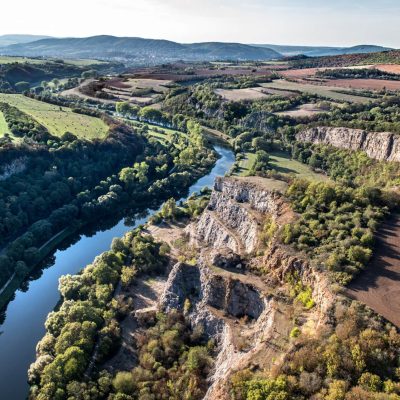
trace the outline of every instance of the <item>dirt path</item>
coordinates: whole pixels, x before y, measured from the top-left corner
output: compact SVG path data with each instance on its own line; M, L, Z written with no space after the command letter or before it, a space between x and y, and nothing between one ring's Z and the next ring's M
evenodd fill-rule
M352 298L364 303L398 327L400 327L400 215L392 215L382 226L378 234L377 244L375 250L375 254L371 262L364 272L350 284L347 290L347 294Z

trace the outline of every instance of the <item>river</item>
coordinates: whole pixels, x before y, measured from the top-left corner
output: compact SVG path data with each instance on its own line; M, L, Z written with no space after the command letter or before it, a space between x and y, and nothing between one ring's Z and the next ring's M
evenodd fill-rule
M29 366L35 359L35 350L37 342L42 338L45 332L44 323L49 312L53 310L60 298L58 290L58 281L61 275L78 273L82 268L91 263L96 256L110 248L111 242L114 237L120 237L136 226L145 223L154 211L149 211L148 216L137 219L133 226L128 226L123 218L111 228L97 232L90 236L83 235L73 244L66 248L55 252L52 265L43 271L39 278L30 282L27 291L18 290L13 300L8 304L4 321L0 326L0 400L24 400L28 394L27 373ZM211 172L199 180L189 188L188 196L206 186L211 188L216 177L225 175L230 169L235 159L234 155L231 150L215 145L215 150L219 153L220 157Z

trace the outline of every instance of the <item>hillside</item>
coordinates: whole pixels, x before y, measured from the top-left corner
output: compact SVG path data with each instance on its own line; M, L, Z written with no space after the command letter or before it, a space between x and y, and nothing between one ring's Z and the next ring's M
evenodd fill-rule
M10 46L8 45L27 43L43 39L49 38L49 36L39 35L31 35L15 34L12 34L8 35L0 35L0 46Z
M85 38L45 39L29 43L7 46L0 49L0 53L7 55L44 56L74 58L121 59L129 60L134 63L155 63L154 59L157 58L157 62L161 62L177 60L186 60L190 61L201 60L207 61L216 60L268 60L282 57L279 53L273 50L235 43L213 43L181 44L172 41L125 37L117 37L104 35Z
M376 53L366 53L358 54L354 53L335 56L315 57L316 58L308 57L291 61L291 65L296 68L337 67L344 67L356 65L385 64L400 64L400 50L390 50Z
M318 46L288 46L284 45L262 44L257 44L252 46L264 48L269 48L276 51L285 56L293 56L302 54L311 57L331 56L347 54L372 53L386 51L391 49L386 47L371 45L359 45L351 47L340 47Z

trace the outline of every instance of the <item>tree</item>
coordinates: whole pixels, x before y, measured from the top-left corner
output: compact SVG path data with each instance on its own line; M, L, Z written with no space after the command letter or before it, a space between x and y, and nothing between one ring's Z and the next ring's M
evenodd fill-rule
M98 72L97 71L92 69L93 70L89 70L82 72L81 76L83 79L96 78L98 76Z
M162 217L167 220L174 220L177 214L177 206L175 200L172 198L171 198L165 202L160 212Z
M22 81L15 83L15 88L19 93L27 91L30 89L30 83L28 82Z
M270 148L270 142L266 139L262 137L257 137L252 140L252 146L255 151L261 151L259 150L268 151Z
M133 394L135 391L135 386L132 375L130 372L118 372L116 376L113 380L112 383L114 388L117 392L122 393L128 395Z
M128 102L117 102L116 105L116 112L120 114L125 116L130 114L131 115L136 115L138 110L138 108L132 105Z
M29 271L27 266L25 262L23 261L18 261L16 264L15 271L16 275L20 278L22 278L26 276Z
M123 287L126 288L130 286L132 284L137 273L137 271L134 267L124 266L122 269L121 278L121 282Z

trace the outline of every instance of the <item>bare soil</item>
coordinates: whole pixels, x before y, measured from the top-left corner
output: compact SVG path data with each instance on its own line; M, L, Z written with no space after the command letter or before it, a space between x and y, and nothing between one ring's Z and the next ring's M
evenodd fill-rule
M365 271L360 274L348 287L347 292L348 296L365 304L394 324L400 328L400 215L392 215L389 220L384 223L379 231L374 257Z
M400 74L400 65L382 64L380 65L379 65L374 66L378 69L382 71L391 73Z
M230 101L252 100L256 100L268 97L268 94L264 93L263 92L261 87L253 87L255 88L235 89L215 89L215 93L219 95L224 99Z
M275 113L275 114L284 116L288 116L293 118L302 117L312 116L323 112L327 112L328 111L322 109L316 104L307 103L293 109Z
M341 87L346 88L356 89L379 90L385 89L389 90L394 91L400 90L400 81L393 80L373 79L337 79L335 80L328 80L326 81L329 86Z

